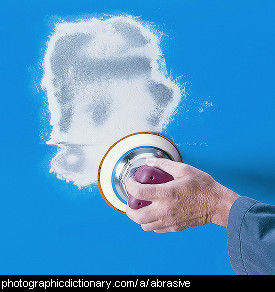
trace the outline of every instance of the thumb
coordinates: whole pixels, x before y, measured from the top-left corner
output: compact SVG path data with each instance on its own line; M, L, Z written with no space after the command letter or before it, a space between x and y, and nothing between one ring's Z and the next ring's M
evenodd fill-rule
M172 161L173 160L162 158L148 158L146 161L146 165L160 169L170 174L175 178L183 176L182 175L182 171L185 165L184 163Z

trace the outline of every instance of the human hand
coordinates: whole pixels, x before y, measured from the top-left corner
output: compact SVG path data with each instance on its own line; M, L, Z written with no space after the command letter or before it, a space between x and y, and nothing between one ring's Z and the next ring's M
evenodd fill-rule
M181 231L188 228L211 223L226 227L230 209L233 203L239 196L235 193L218 183L208 174L187 164L176 162L162 158L148 160L146 164L150 166L158 168L172 175L175 180L161 184L140 184L132 178L129 178L126 183L127 192L137 199L151 201L153 203L140 209L131 209L127 204L126 213L129 218L140 225L144 231L154 231L160 233Z

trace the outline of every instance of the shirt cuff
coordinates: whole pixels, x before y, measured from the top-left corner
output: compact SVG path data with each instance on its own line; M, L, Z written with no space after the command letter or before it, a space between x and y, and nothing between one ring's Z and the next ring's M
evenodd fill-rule
M227 243L230 262L232 267L237 274L242 275L246 275L248 274L245 268L242 255L241 234L242 224L248 211L252 208L253 205L260 202L255 200L248 197L243 196L235 200L231 207L229 214L227 228Z

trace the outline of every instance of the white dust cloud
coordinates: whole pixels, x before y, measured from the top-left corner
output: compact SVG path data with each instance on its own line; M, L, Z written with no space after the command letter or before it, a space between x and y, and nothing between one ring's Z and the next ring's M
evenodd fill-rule
M50 171L55 173L58 178L72 182L79 187L88 186L95 182L97 178L97 169L102 158L112 144L123 137L134 132L145 131L160 132L168 123L181 97L180 87L167 76L164 59L160 50L158 34L153 31L151 27L129 16L117 16L104 19L93 18L89 20L74 22L64 22L56 25L54 34L49 39L44 59L44 74L41 87L46 91L51 120L52 131L48 143L57 145L59 150L51 162L51 167Z

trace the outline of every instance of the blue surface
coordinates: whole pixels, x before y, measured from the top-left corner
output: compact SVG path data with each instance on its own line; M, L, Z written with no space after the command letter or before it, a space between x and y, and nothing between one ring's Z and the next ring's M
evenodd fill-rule
M182 76L181 82L186 84L187 98L182 102L176 118L164 133L178 144L185 162L208 172L221 183L239 193L270 204L275 204L275 140L274 136L275 114L274 60L275 52L275 25L274 21L275 1L242 1L238 0L222 1L206 0L128 1L65 1L61 0L33 1L20 0L0 2L0 28L1 34L0 57L1 105L0 109L1 131L1 146L0 253L0 274L234 274L228 259L225 229L211 224L177 233L163 234L147 233L121 213L114 211L104 202L95 186L92 192L80 190L48 173L50 159L56 149L41 143L40 132L45 130L47 119L40 120L44 107L42 91L37 92L42 75L40 65L48 36L52 31L54 22L59 17L69 20L79 16L99 15L103 13L124 13L140 16L147 21L152 21L165 35L162 45L168 68L175 77ZM204 101L213 102L213 107L203 108Z

